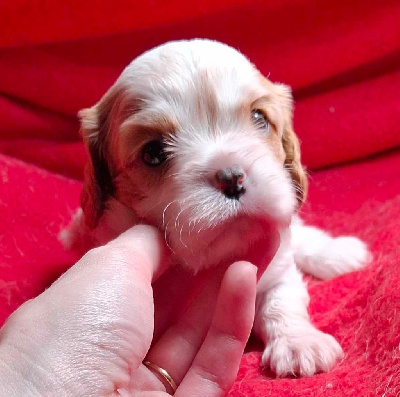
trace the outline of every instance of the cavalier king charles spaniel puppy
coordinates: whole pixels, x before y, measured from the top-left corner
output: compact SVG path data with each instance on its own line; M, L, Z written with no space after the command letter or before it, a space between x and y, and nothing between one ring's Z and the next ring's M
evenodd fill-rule
M138 222L157 226L163 233L176 263L195 272L220 263L246 258L249 253L260 252L268 243L268 235L273 227L280 235L280 248L259 281L254 332L266 343L261 362L280 376L292 374L310 376L317 372L330 370L343 353L339 343L331 336L316 329L310 321L307 309L309 298L300 270L325 280L361 268L371 259L364 242L352 237L333 238L323 231L302 224L296 213L307 195L307 175L301 163L299 143L292 126L292 92L286 85L273 83L263 76L247 58L233 48L215 41L197 39L167 43L142 54L129 64L115 83L95 106L80 112L82 135L91 158L86 168L80 209L61 237L67 246L83 238L93 245L103 244Z

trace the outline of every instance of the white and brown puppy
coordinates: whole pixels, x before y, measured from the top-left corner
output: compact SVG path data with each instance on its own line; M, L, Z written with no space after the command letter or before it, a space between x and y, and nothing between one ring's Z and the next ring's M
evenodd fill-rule
M259 282L257 308L254 329L266 344L262 360L279 376L294 374L309 376L319 371L328 371L342 354L342 349L334 338L316 329L310 322L307 310L308 294L298 268L324 279L361 268L367 263L369 255L365 245L356 238L344 237L334 239L320 230L302 225L295 213L305 198L307 187L306 175L300 161L299 143L292 127L292 96L288 87L270 82L241 54L229 46L210 40L192 40L167 43L141 55L130 64L96 106L80 112L83 137L91 157L86 169L81 209L62 237L69 245L79 236L89 236L93 244L102 244L136 223L148 223L156 226L163 231L177 263L196 271L223 262L247 258L250 253L262 253L262 247L268 246L268 235L272 227L279 231L281 242L278 252Z

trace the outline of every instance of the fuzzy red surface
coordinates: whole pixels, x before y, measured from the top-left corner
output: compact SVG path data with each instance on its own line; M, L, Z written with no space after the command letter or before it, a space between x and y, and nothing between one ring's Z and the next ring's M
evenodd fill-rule
M261 346L252 342L243 358L237 380L229 396L253 396L268 395L277 396L360 395L393 395L400 390L400 335L398 331L400 327L400 236L398 232L400 225L400 179L397 174L400 167L400 152L396 151L374 159L319 172L312 175L309 204L304 207L303 216L308 222L320 226L336 235L346 233L356 235L368 242L376 259L368 269L325 282L310 280L309 287L311 298L310 311L314 322L319 328L336 336L343 347L347 356L330 373L317 375L307 379L275 379L267 372L262 372L260 365ZM39 294L77 259L73 254L65 252L57 240L57 234L61 227L67 224L74 210L78 206L81 183L1 154L0 159L0 226L0 324L24 301Z
M305 220L336 234L354 234L368 242L374 254L374 262L368 269L326 282L309 280L311 316L317 326L338 337L347 355L329 374L320 374L308 379L276 379L260 368L261 345L252 340L242 361L237 380L230 393L231 397L254 396L395 396L400 394L400 249L400 177L400 150L386 151L400 146L400 23L400 3L396 0L334 0L275 0L271 1L235 0L206 1L195 4L185 1L155 1L132 7L133 2L98 2L94 8L92 0L59 2L48 0L18 1L0 3L0 154L0 320L0 324L24 301L37 295L77 260L76 256L63 250L56 237L61 227L66 225L79 203L83 165L87 158L78 134L77 111L96 102L130 61L141 52L168 40L183 38L204 37L220 40L237 47L274 81L282 81L293 86L296 103L295 128L302 141L303 160L313 170L363 158L357 162L311 173L309 201L302 209ZM385 153L369 159L364 156L379 153Z

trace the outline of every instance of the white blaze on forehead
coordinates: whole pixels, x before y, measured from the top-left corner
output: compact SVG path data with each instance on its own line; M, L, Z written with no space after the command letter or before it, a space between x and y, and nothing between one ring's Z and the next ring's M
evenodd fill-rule
M205 100L203 91L198 90L204 88L205 78L209 85L210 95L214 95L220 110L233 110L245 96L249 94L249 89L260 90L260 95L266 93L259 83L259 74L257 70L242 54L227 45L213 41L196 39L198 40L171 42L160 46L145 53L134 60L124 71L118 81L135 97L145 100L149 106L165 107L165 112L172 112L179 118L188 116L187 112L195 112L200 100Z

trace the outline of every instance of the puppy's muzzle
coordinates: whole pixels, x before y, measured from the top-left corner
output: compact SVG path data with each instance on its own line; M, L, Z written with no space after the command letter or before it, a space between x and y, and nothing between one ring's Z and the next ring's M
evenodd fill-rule
M220 190L227 198L234 199L238 200L245 192L245 188L243 187L243 183L246 177L245 173L241 166L237 165L233 165L232 167L227 168L217 171L215 175L217 186Z

